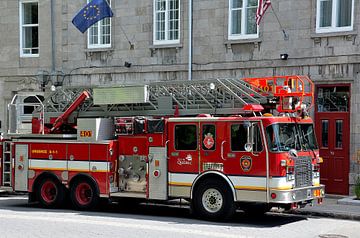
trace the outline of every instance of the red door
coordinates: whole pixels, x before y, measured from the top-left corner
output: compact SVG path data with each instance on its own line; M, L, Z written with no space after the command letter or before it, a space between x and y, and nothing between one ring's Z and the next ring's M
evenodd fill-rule
M198 122L170 122L168 127L169 133L170 142L168 143L169 163L169 172L178 173L192 173L199 174L199 131Z
M320 151L320 155L324 161L321 165L321 183L326 185L326 193L331 194L336 194L349 195L349 166L350 162L349 158L350 132L350 116L348 104L349 100L348 94L349 90L349 86L318 86L317 105L315 116L316 132Z

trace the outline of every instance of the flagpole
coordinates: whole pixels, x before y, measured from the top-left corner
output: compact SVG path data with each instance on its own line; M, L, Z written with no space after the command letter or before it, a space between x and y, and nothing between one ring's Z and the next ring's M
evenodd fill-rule
M272 10L275 16L282 31L284 36L284 40L288 40L289 39L289 35L287 34L280 21L271 3L270 5Z
M123 28L121 24L120 25L119 24L120 28L124 35L130 46L130 50L133 50L134 48L134 44L131 42Z

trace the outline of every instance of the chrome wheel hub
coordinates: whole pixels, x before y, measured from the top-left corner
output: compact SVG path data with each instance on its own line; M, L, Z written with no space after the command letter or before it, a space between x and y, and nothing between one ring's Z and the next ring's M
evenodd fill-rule
M205 210L211 213L215 213L219 211L222 208L223 204L223 197L221 193L217 189L211 188L209 189L208 189L203 193L202 200L203 208L204 206Z

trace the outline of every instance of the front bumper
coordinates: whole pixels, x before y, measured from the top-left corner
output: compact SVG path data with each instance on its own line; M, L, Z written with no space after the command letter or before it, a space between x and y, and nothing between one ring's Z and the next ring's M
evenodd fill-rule
M283 204L296 203L310 201L316 199L320 199L324 197L325 195L325 187L324 185L320 185L318 186L313 186L298 188L296 188L288 190L270 190L270 203L278 203Z

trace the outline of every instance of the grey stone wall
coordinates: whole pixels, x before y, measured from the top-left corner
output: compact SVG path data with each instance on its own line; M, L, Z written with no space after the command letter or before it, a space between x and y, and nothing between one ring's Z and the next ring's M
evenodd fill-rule
M40 42L40 58L19 58L19 3L14 0L1 0L0 5L0 120L4 122L6 118L6 103L16 90L40 90L38 74L42 72L56 75L50 78L68 85L114 85L163 80L187 80L188 46L188 0L181 1L181 37L180 44L172 47L152 46L153 14L153 0L112 0L112 6L115 16L112 20L112 48L104 50L88 50L86 44L86 34L82 34L70 23L73 17L86 1L55 0L56 6L55 16L56 70L51 73L51 43L50 0L39 0ZM351 168L350 181L360 170L359 164L360 158L360 98L359 83L360 59L359 48L360 2L355 0L355 14L354 31L345 33L323 34L315 34L315 18L316 0L281 0L273 1L273 7L289 37L286 41L272 9L268 10L260 27L260 38L253 41L231 41L227 40L228 30L228 0L193 0L193 79L200 79L227 77L251 77L294 74L308 75L317 83L351 83L352 96L351 101ZM130 50L130 46L121 28L125 31L135 48ZM289 59L285 61L279 59L281 53L288 53ZM127 69L123 66L125 61L132 62L132 67Z

